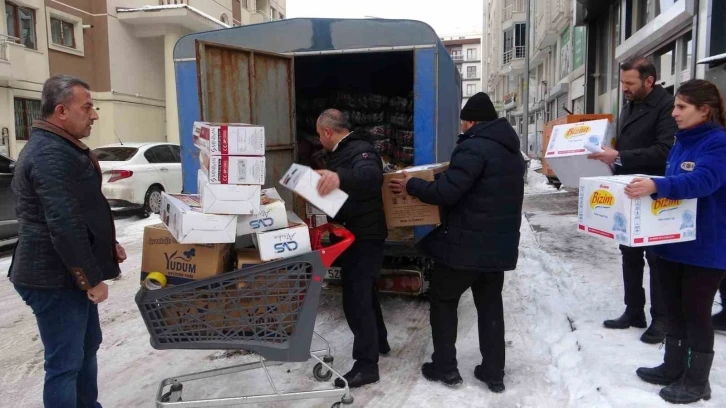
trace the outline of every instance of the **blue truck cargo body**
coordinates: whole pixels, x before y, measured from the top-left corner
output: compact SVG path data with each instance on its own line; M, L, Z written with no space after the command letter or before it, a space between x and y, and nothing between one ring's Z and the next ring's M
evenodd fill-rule
M409 56L413 78L408 78L412 83L414 134L414 165L448 161L459 132L459 114L461 102L461 82L458 70L436 33L425 23L407 20L292 19L187 35L178 41L174 50L183 174L183 189L185 193L196 193L199 163L192 135L193 122L198 120L253 123L265 126L267 142L267 186L278 187L278 181L289 165L297 160L295 108L295 95L305 87L305 78L296 80L296 66L315 67L315 61L322 61L318 70L325 70L322 58L356 58L366 62L357 64L357 69L366 70L366 65L390 64L397 58L404 62ZM376 79L359 75L358 79L347 78L347 82L359 80L374 88ZM424 236L431 228L416 227L415 240ZM326 79L336 75L343 77L347 72L325 72ZM386 71L394 77L398 72L394 65ZM290 193L278 188L285 199L292 200Z

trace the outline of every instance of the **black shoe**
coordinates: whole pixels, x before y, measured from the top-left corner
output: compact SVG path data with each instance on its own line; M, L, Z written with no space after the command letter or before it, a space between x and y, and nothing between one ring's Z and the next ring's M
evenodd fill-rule
M484 369L481 365L475 366L474 374L476 378L483 382L487 384L488 388L495 393L500 393L504 392L505 388L503 380L499 379L500 380L489 379L486 377Z
M712 317L712 325L714 330L725 331L726 331L726 305L724 309L724 310L713 316Z
M365 385L377 383L380 379L378 367L377 365L362 365L355 363L352 369L348 373L343 376L348 383L348 388L357 388ZM337 378L334 383L335 387L340 388L345 388L345 383L341 378Z
M665 340L666 332L666 325L664 321L660 320L653 320L650 326L643 334L640 339L643 342L649 344L657 344L661 343Z
M604 321L604 327L611 329L626 329L630 327L642 328L646 328L647 326L645 315L642 310L635 312L630 311L626 309L625 313L616 319Z
M448 373L443 373L437 372L432 362L422 364L421 371L424 377L429 381L436 382L440 382L447 386L452 387L457 387L463 385L463 380L459 373L456 369Z
M683 340L671 337L667 337L665 341L665 348L664 363L657 367L651 368L642 367L637 369L636 373L642 380L652 384L661 385L671 385L680 379L685 371L687 359L687 348Z
M679 381L664 388L659 392L662 399L674 404L687 404L696 402L702 399L708 401L711 397L711 390L709 381L709 377L714 355L713 353L700 353L689 350L687 367L685 373Z

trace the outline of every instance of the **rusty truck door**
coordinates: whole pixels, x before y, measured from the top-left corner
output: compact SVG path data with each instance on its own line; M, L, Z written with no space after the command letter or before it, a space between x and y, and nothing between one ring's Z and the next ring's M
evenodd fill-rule
M260 51L246 49L196 40L196 47L201 115L203 121L237 123L246 123L264 126L266 142L266 187L278 187L279 179L296 159L296 149L294 107L294 61L292 57ZM280 195L289 204L288 209L294 209L293 196L287 189L278 188Z

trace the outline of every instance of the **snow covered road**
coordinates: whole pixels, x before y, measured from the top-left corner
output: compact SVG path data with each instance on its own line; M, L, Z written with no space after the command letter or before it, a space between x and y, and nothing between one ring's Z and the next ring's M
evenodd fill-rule
M427 302L403 297L383 297L383 307L393 352L381 360L382 382L353 392L356 407L609 407L667 407L657 394L659 387L644 383L635 376L637 366L660 364L662 349L639 342L640 329L613 331L602 328L602 320L619 315L623 309L619 251L615 245L576 233L576 196L557 192L531 179L530 195L526 199L518 270L507 274L504 290L507 350L506 393L493 395L473 375L473 367L479 363L476 314L470 291L462 299L459 310L458 358L465 385L456 391L422 380L419 367L432 353ZM107 407L152 407L157 383L167 377L252 361L255 356L205 351L155 351L149 346L148 335L133 300L138 287L142 229L158 220L140 220L135 217L118 217L117 226L120 241L126 248L130 258L123 265L123 278L112 283L109 300L100 306L105 339L99 354L101 402ZM43 354L33 316L6 279L0 279L0 407L42 407ZM338 289L325 290L315 329L332 343L336 369L349 369L352 338L344 318ZM267 380L262 372L252 372L184 385L185 398L233 396L267 391ZM319 389L323 386L312 379L312 363L288 364L270 369L278 387L286 390ZM714 367L711 377L713 400L692 405L696 407L726 407L726 335L717 333ZM329 407L334 400L317 400L268 406ZM0 271L6 271L10 262L9 253L0 254Z

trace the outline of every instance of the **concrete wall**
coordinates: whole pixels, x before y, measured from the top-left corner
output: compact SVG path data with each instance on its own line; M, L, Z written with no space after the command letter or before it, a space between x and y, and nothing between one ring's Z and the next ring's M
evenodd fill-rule
M131 97L105 92L93 94L95 103L99 108L99 119L95 124L91 136L83 141L92 148L111 143L117 143L119 138L124 142L139 142L143 141L158 142L165 142L165 108L162 102Z
M138 38L133 35L132 27L125 25L115 18L110 16L108 20L110 49L111 83L111 88L117 92L135 95L138 94L144 97L163 101L165 97L164 78L164 53L163 38L159 37L143 38Z

